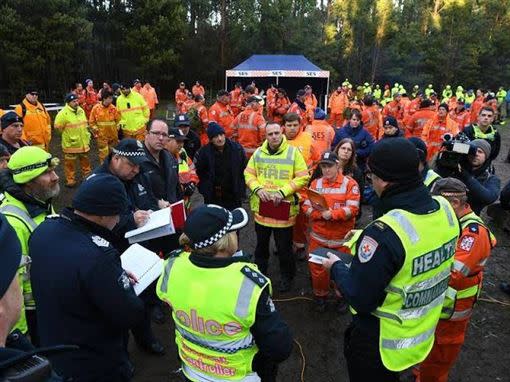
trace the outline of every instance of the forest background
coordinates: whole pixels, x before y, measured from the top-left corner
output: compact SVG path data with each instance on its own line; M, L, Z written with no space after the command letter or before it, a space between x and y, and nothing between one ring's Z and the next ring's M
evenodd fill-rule
M399 82L409 85L433 83L437 90L448 84L469 87L508 87L510 76L510 0L143 0L1 0L0 5L0 104L19 101L27 84L37 84L43 94L43 100L58 99L76 83L92 77L98 88L102 81L112 82L137 78L148 80L166 97L172 95L179 81L193 82L198 79L209 89L220 89L224 83L224 72L254 54L303 54L323 69L330 70L333 86L347 78L353 83L373 82L381 84Z

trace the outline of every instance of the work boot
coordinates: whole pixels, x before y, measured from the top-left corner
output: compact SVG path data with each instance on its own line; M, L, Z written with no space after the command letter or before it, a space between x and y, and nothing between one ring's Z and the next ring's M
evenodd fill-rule
M280 293L284 293L289 292L292 288L293 280L287 277L282 277L281 281L280 282L278 290Z

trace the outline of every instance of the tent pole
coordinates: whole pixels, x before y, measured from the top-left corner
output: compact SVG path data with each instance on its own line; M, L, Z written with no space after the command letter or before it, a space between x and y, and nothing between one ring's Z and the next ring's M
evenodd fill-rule
M276 84L278 88L279 82L279 78L277 75L276 80Z
M225 78L225 90L229 90L227 88L228 77L226 73Z
M327 85L326 89L325 102L324 109L327 113L328 98L329 96L329 79L330 79L328 75L327 80Z

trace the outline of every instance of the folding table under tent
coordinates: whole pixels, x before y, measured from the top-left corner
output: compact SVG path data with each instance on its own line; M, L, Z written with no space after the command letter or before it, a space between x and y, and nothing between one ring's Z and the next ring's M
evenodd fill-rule
M295 98L296 92L307 84L311 85L321 107L327 104L327 98L329 94L329 80L330 72L321 69L302 55L252 55L252 56L232 69L226 71L225 85L227 90L232 90L237 82L241 83L244 88L254 80L259 91L267 89L271 83L286 90L288 96L292 103Z

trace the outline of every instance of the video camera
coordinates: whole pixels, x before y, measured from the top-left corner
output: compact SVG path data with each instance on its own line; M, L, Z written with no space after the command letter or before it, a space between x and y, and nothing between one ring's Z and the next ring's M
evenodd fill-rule
M443 136L442 150L439 152L436 163L437 167L447 170L457 171L460 164L464 161L467 156L476 154L476 148L470 144L470 139L462 132L455 137L451 134L448 133Z

